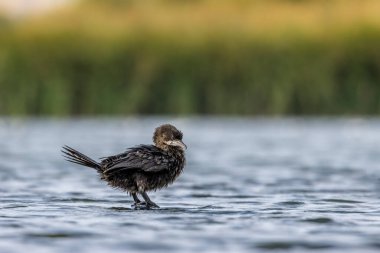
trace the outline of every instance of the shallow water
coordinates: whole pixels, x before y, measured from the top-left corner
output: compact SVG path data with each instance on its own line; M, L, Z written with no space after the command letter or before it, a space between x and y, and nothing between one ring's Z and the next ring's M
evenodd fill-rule
M156 252L240 252L269 251L304 252L317 250L327 252L380 252L380 121L355 119L209 119L195 118L175 120L164 118L139 119L25 120L0 119L0 253L26 252L126 252L147 251ZM151 198L162 207L157 210L133 210L131 198L125 193L111 189L98 179L95 171L65 162L59 152L61 145L68 144L93 157L100 157L120 152L127 147L142 143L150 143L153 128L162 122L172 122L184 132L184 140L189 148L187 152L187 166L184 173L175 184L168 188L151 194Z

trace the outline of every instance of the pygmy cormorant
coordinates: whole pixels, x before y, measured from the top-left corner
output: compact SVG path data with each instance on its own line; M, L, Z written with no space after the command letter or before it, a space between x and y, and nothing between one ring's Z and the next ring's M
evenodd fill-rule
M147 208L156 207L160 207L152 201L151 201L146 192L148 191L160 189L169 185L180 175L183 170L185 163L185 156L184 151L187 147L182 141L183 133L169 123L156 128L153 137L154 145L139 145L128 149L124 152L119 154L103 158L98 163L87 156L68 146L64 146L62 151L66 159L71 162L84 166L96 169L102 180L106 181L110 186L122 189L130 193L134 200L134 207L146 206ZM145 201L142 203L136 194L141 194Z

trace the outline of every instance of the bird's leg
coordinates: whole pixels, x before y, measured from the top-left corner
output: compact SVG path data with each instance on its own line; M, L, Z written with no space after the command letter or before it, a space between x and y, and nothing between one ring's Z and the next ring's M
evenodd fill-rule
M152 201L150 199L146 192L142 192L141 194L145 201L147 205L147 207L154 207L159 208L159 206Z
M141 202L136 193L131 193L132 196L134 200L134 205L133 203L132 207L136 207L135 208L141 205Z
M141 202L136 193L132 193L132 196L134 200L135 204L137 204Z

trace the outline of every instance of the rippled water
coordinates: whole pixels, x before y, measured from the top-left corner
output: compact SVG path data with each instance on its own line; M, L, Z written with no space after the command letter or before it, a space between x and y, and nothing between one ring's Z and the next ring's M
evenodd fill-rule
M0 253L29 252L133 252L140 251L163 252L224 252L283 251L304 252L317 250L327 252L379 252L380 245L380 120L342 119L205 119L199 118L181 119L150 118L142 119L25 120L0 119ZM133 210L131 198L125 193L111 189L98 179L95 171L65 162L59 151L62 144L68 144L93 157L100 157L120 152L127 147L142 143L150 143L153 130L159 123L172 122L184 132L184 141L188 145L187 158L188 162L184 173L175 184L167 189L151 194L151 198L162 207L158 210Z

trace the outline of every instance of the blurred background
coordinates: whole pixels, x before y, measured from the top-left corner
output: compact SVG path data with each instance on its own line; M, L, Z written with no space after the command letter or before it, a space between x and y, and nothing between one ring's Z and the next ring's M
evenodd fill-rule
M380 0L0 0L0 252L12 253L37 252L73 253L136 252L196 252L200 253L241 252L341 253L380 252L380 118L366 116L380 116ZM126 193L112 189L101 182L95 171L65 162L59 148L68 145L95 159L123 152L127 148L141 143L150 144L154 127L170 122L184 132L187 162L184 173L170 188L151 194L151 198L162 207L158 210L131 210L132 200Z
M375 115L380 113L380 1L376 0L200 0L158 0L154 1L136 0L0 0L0 115L46 115L59 116L82 115L138 115L142 114L203 115Z

